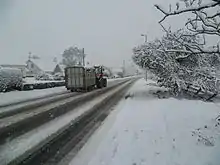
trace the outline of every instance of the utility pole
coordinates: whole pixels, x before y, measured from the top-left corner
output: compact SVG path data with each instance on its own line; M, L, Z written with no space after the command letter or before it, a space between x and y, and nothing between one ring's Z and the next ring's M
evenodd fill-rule
M83 66L85 66L85 58L84 47L82 50L83 61L81 62L83 62Z
M142 37L144 37L144 41L146 44L147 40L147 34L141 34Z
M29 53L28 57L29 61L30 61L32 57L31 54L33 53L29 52L28 55Z

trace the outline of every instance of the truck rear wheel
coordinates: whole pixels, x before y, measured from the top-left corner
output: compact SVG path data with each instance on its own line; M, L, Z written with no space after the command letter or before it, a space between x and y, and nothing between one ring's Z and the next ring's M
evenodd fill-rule
M97 83L97 88L102 88L103 86L103 80L99 81Z
M102 84L100 83L98 83L97 86L97 88L102 88Z
M107 87L107 79L103 79L103 87Z

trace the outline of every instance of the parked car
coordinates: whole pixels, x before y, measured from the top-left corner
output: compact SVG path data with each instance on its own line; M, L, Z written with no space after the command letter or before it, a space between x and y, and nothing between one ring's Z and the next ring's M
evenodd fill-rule
M44 73L40 74L36 76L36 80L45 80L50 81L54 80L54 77L51 75L47 73Z
M56 80L64 80L64 75L61 73L56 73L55 75L54 73L53 79Z

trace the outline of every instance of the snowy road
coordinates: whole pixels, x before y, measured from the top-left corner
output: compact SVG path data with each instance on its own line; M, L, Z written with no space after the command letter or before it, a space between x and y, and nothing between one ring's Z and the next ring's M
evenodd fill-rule
M155 92L159 88L152 85L151 81L148 86L142 78L133 87L129 92L131 96L125 100L121 101L120 103L102 125L90 139L77 155L70 163L70 165L156 165L219 165L220 139L220 124L216 121L216 117L219 115L220 109L219 105L212 103L207 103L200 101L170 98L159 99L152 95L153 91Z
M62 151L61 155L66 152L68 153L67 148L61 148L67 144L70 137L78 139L79 135L83 137L84 136L81 132L83 129L85 135L87 126L91 125L92 129L101 118L100 117L107 112L102 109L109 108L119 100L135 80L136 79L114 83L109 87L82 94L75 97L51 104L46 105L38 109L34 109L29 112L21 113L1 119L1 125L0 134L2 135L0 139L0 159L3 164L18 164L25 159L26 159L32 154L34 158L29 159L28 161L34 161L29 164L41 164L40 161L45 162L44 157L46 153L48 161L49 163L52 159L51 157L55 157L52 164L56 163L56 159L54 154L58 151ZM75 148L75 144L69 143L73 146L69 149ZM74 132L70 136L70 133ZM50 158L51 152L52 154Z
M14 91L6 93L0 93L0 105L8 104L16 102L18 102L26 100L38 98L45 97L51 95L55 95L63 93L67 93L68 92L65 87L54 87L56 88L51 88L38 90L26 91ZM108 86L115 85L113 84L121 82L127 79L130 79L130 77L126 78L110 79L108 81Z
M14 91L6 93L0 93L0 105L12 103L22 101L29 99L41 98L42 97L54 94L54 95L56 94L68 92L67 91L65 87L57 87L55 88L51 88L38 90L28 91Z

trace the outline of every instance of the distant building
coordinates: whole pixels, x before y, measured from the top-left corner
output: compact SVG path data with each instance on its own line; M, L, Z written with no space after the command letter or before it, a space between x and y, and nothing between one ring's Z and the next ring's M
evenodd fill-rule
M61 64L57 64L57 62L54 62L54 60L37 59L35 60L36 59L31 59L30 61L30 59L26 62L27 66L28 70L29 70L29 74L36 75L43 73L47 73L51 74L62 73L60 74L64 75L64 69L65 67Z
M123 77L123 68L111 68L111 70L113 77Z
M60 74L64 75L65 66L61 64L57 64L54 69L53 72L53 74L62 73Z
M36 75L41 73L44 71L36 64L34 64L36 63L31 60L29 60L26 62L27 66L28 71L29 69L28 75Z

